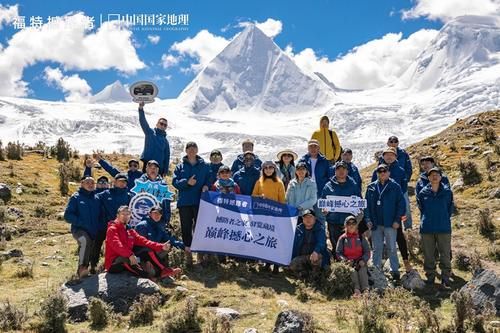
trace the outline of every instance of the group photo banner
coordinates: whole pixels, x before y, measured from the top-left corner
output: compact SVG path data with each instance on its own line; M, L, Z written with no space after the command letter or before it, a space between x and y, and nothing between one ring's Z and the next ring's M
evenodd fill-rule
M284 265L289 265L292 255L294 237L298 215L298 210L294 207L274 201L257 197L233 194L225 194L207 191L202 194L191 250L195 252L210 253L254 259Z

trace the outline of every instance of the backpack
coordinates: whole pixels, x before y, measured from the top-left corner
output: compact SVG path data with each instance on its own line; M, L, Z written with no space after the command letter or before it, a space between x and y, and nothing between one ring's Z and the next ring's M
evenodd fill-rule
M332 130L328 130L330 137L332 146L335 151L337 147L335 146L333 138L333 132ZM340 148L341 154L339 154L339 157L333 162L337 162L341 160L341 155L343 150L341 146L338 148Z

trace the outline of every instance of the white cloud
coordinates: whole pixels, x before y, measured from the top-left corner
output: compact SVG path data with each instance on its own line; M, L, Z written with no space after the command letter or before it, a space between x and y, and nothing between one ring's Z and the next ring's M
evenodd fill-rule
M53 84L64 92L65 96L65 100L69 102L80 102L87 101L91 94L91 88L88 84L86 80L80 78L78 74L74 74L70 76L65 76L59 68L54 68L46 67L44 71L44 78L49 84Z
M202 69L218 54L228 45L230 41L221 36L217 36L204 29L199 32L192 38L188 38L180 42L176 42L171 46L170 51L178 52L181 55L186 55L197 60L199 62L191 64L190 69L195 72L198 72ZM163 55L162 60L163 62Z
M426 17L432 20L441 20L445 22L458 16L467 15L496 15L500 14L500 0L416 0L415 6L408 10L403 11L402 14L403 19L408 19L422 17Z
M163 54L161 58L161 63L163 67L164 69L175 66L179 63L180 59L180 57L177 57L171 54Z
M326 57L318 56L313 49L307 48L295 54L290 45L284 50L295 62L299 67L309 73L320 72L338 87L349 89L368 89L380 87L396 80L408 67L415 58L439 31L422 29L412 34L406 39L402 39L402 33L389 33L381 38L370 41L354 48L348 53L332 61Z
M0 51L0 95L9 96L25 96L28 90L27 83L22 80L23 72L26 67L42 61L49 61L58 63L66 70L98 70L115 69L123 73L132 74L145 67L144 63L140 60L132 43L132 32L125 26L115 21L103 23L101 27L95 32L90 32L90 28L84 24L86 18L82 12L61 17L61 22L46 23L39 29L29 27L14 34L4 49Z
M147 37L150 43L154 45L158 44L160 40L160 36L158 35L148 35Z
M255 26L264 32L268 37L273 38L282 32L282 22L278 20L276 20L272 18L268 18L266 21L262 22L256 22L258 21L250 22L241 22L237 25L240 27L245 27L251 24L255 24Z
M0 4L0 30L2 29L4 24L6 25L14 21L15 18L19 16L18 9L18 5L4 6Z

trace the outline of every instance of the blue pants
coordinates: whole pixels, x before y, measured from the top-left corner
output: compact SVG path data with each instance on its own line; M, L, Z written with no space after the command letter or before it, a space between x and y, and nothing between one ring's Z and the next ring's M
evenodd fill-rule
M404 223L404 230L407 230L412 228L412 219L410 202L408 192L404 192L404 197L406 205L406 220Z
M388 253L390 262L391 272L399 272L399 262L397 259L396 240L397 234L397 230L391 227L386 227L378 225L375 230L372 229L371 235L372 233L373 256L373 265L381 269L382 269L382 261L384 246L384 240Z

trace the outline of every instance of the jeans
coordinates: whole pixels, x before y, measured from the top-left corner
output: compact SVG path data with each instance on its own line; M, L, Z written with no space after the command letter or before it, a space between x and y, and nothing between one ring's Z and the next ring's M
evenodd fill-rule
M412 228L412 219L410 202L408 192L404 192L404 197L406 205L406 220L404 223L404 229L407 230Z
M391 272L399 272L399 262L397 259L396 242L397 234L397 230L391 227L386 227L378 225L375 230L372 229L373 259L373 265L381 269L382 269L382 261L384 246L384 239L388 253L390 262Z

